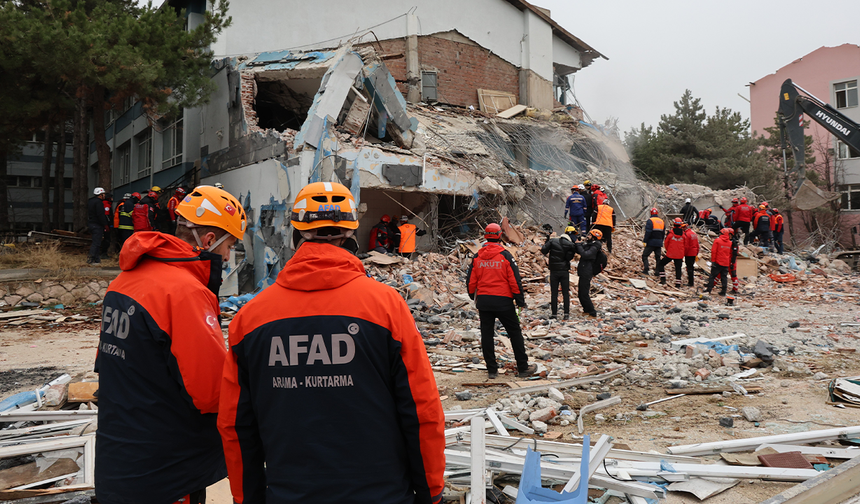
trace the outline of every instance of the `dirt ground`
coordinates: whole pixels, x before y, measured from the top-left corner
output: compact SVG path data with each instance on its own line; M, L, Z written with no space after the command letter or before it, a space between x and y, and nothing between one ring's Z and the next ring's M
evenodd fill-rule
M566 404L576 411L595 400L598 393L608 392L623 399L620 404L585 416L585 432L594 438L607 433L617 442L635 450L665 453L668 446L803 431L858 424L860 410L826 405L828 380L765 367L743 385L762 387L763 391L746 396L700 395L682 397L651 406L648 411L664 413L646 419L636 405L665 397L665 380L619 384L599 383L566 391ZM5 329L0 332L0 396L36 387L65 372L78 379L91 372L98 340L98 324L90 322L63 329ZM716 323L696 327L693 335L722 335L734 328L742 328L748 333L791 339L791 335L781 330L790 320L805 320L834 325L840 320L856 320L856 305L852 303L817 303L815 299L786 303L778 308L750 306L732 313L732 318L721 326ZM503 374L488 387L477 387L475 383L488 383L485 370L470 370L465 372L437 371L436 378L445 409L486 407L514 393L507 383L516 380L510 372ZM791 360L830 377L860 375L860 368L855 353L840 353L806 344L807 333L797 333L798 348ZM707 500L713 504L758 503L784 490L794 484L744 479L738 486ZM591 345L592 353L620 352L632 355L644 362L664 355L669 345L650 340L647 347L636 347L633 342L612 341ZM207 502L214 504L231 503L227 482L223 481L211 488ZM569 426L549 425L550 432L563 432L560 441L579 442L575 422ZM747 405L761 409L764 420L757 426L741 417L739 410ZM699 502L694 496L672 492L665 503ZM842 345L857 345L850 328L840 332ZM532 358L549 340L529 340ZM464 401L456 400L455 392L470 390L474 398ZM431 361L444 352L444 346L428 348ZM719 419L733 416L734 428L720 427ZM475 344L463 355L481 357ZM568 326L573 327L587 322L576 317ZM595 422L595 413L601 413L606 420L600 423ZM538 361L551 367L554 357Z

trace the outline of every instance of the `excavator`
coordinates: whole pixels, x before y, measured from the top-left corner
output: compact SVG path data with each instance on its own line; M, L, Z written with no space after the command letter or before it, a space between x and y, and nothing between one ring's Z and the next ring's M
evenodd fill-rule
M795 159L794 169L797 177L792 205L801 210L811 210L839 197L839 193L830 193L820 190L806 178L804 133L803 122L804 114L821 125L856 153L860 153L860 125L788 79L781 86L778 114L784 157L785 159L786 139Z

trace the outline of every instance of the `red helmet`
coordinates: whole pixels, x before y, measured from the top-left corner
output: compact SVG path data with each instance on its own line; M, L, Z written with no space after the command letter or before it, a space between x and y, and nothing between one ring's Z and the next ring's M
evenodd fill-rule
M658 215L658 209L656 208L651 208L650 213L650 215L654 216Z
M181 195L187 194L187 192L184 188L180 186L181 187L177 187L175 191L176 194L183 194Z
M748 201L746 197L742 197L740 200L740 203L743 204L747 204Z
M381 221L386 223L390 223L391 219L389 215L385 214L381 216Z
M597 184L592 184L592 189L597 190L601 189L599 188L601 187Z
M134 198L139 199L137 200L141 199L141 196L139 192L134 192L130 195Z
M147 196L154 200L157 200L158 196L159 195L155 192L150 190Z
M770 207L769 206L768 202L764 201L766 202L763 202L760 204L766 208Z
M711 210L709 209L706 209L702 211L705 216L709 216L711 214Z
M675 227L679 227L684 224L681 218L675 218L673 222L673 223Z
M485 229L485 233L484 237L488 240L500 240L502 231L500 225L496 223L492 223L487 225Z
M738 204L737 203L739 202L738 198L734 198L732 199L732 203Z
M776 208L772 208L771 211L775 214L779 214L779 210Z
M732 228L727 227L721 229L721 233L725 235L734 234L734 229Z

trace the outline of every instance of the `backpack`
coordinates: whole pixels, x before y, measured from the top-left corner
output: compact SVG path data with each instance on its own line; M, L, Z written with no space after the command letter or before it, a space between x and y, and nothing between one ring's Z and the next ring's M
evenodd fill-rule
M135 204L132 214L132 218L134 231L151 231L152 228L149 217L150 208L148 204L139 202L140 203Z
M598 253L594 263L594 275L601 273L606 267L608 263L608 256L604 253L602 248Z

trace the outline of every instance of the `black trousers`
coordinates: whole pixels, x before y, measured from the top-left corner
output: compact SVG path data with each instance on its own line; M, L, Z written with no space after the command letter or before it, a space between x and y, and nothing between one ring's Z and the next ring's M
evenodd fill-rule
M706 286L705 292L710 292L717 276L720 276L721 280L721 288L720 295L724 295L726 294L729 271L728 266L722 266L712 262L711 271Z
M132 236L134 232L133 230L123 229L119 229L119 241L120 249L125 242L127 240Z
M765 247L770 247L771 232L769 229L761 231L757 230L752 231L748 237L749 241L753 241L757 236L760 240L760 246ZM747 240L745 238L745 244L747 244Z
M102 226L94 224L89 224L88 226L92 236L92 240L89 255L90 262L96 263L100 263L102 241L104 234L104 229Z
M743 230L744 234L744 245L748 244L749 240L749 232L750 222L745 222L735 221L732 226L735 231L735 235L739 240L739 230Z
M661 278L665 278L665 267L668 263L673 262L674 264L675 272L676 284L680 284L681 280L681 271L683 263L683 259L674 259L667 257L663 257L658 263L657 267L657 271Z
M578 287L578 298L584 312L592 315L596 315L596 311L590 297L590 287L593 276L580 273Z
M655 269L657 268L657 264L660 262L661 258L662 247L646 246L644 249L642 256L643 266L643 272L648 273L649 269L649 256L653 253L655 257Z
M482 352L488 372L498 372L494 349L495 322L497 318L504 327L512 344L518 371L523 372L528 369L528 358L525 351L524 342L519 320L515 308L511 306L510 310L496 311L479 310Z
M601 231L603 236L601 241L603 241L606 245L608 254L612 252L612 227L604 225L593 225L594 229L597 229Z
M779 254L784 254L784 244L783 242L784 230L782 231L777 231L773 233L774 239L774 246Z
M563 309L565 314L569 314L570 308L570 296L569 271L565 270L566 271L551 271L549 276L550 284L551 297L550 299L552 315L557 315L558 311L558 289L561 288L563 299Z
M688 277L688 285L693 287L694 283L694 270L696 258L695 256L685 256L684 260L685 260L686 269Z

